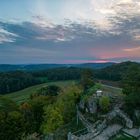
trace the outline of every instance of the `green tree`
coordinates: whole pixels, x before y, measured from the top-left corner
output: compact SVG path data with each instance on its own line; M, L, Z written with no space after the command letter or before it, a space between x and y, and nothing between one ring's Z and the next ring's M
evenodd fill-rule
M123 92L126 96L125 97L125 105L127 113L130 113L128 114L133 115L134 110L136 109L140 109L140 66L136 65L138 66L133 65L135 66L131 66L124 76L123 79Z
M33 117L32 121L34 121L34 131L36 132L40 132L40 129L39 129L41 125L43 120L44 111L43 107L44 109L44 106L47 106L55 102L56 98L55 100L55 97L49 96L39 96L35 98L34 98L29 102L31 106L31 110Z
M100 108L101 108L103 112L108 112L110 107L110 102L109 97L105 96L104 96L100 98L99 101Z
M138 93L136 94L140 93L140 66L134 66L136 65L132 66L128 69L128 70L123 77L123 82L122 80L123 84L123 93L127 95L134 93Z
M46 108L45 115L44 120L45 118L44 122L42 126L43 131L45 134L52 133L58 128L63 125L64 121L63 122L63 117L61 113L61 112L58 107L52 106L50 106Z
M11 72L6 72L0 73L0 94L5 94L11 92L17 91L33 85L41 83L41 81L34 77L28 72L20 71L13 71Z
M55 85L49 85L44 87L43 87L39 90L38 91L37 95L38 93L38 95L51 96L55 96L59 94L61 90L61 88Z
M0 112L8 113L9 112L13 111L18 110L18 107L16 103L8 98L1 96L0 97Z
M85 69L82 73L81 78L81 84L83 88L84 92L86 91L95 84L93 78L93 71L89 69Z
M71 88L69 88L67 92L62 94L61 96L62 97L58 99L56 103L56 106L59 107L60 110L63 116L65 124L66 123L67 123L71 120L72 120L73 117L76 116L76 105L79 99L81 94L81 90L76 86L73 85Z
M20 140L21 138L25 133L25 121L23 116L15 102L14 102L9 99L4 97L0 97L0 139L3 140Z
M69 88L67 92L63 93L57 97L57 101L54 104L47 106L44 107L45 112L44 121L42 127L44 133L51 133L55 131L61 126L68 123L72 120L72 118L76 116L76 104L81 94L81 90L76 86L71 86L73 87Z
M6 115L2 112L0 112L0 139L3 140L20 140L21 138L25 133L25 122L23 116L20 112L16 111L11 111L13 112L10 112L5 116Z

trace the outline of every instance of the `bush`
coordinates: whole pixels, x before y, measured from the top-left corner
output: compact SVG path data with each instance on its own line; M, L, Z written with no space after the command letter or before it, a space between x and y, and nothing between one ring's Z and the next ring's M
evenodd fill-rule
M110 101L109 97L105 96L104 96L100 98L99 101L99 105L102 111L106 113L107 112L109 111L110 105Z

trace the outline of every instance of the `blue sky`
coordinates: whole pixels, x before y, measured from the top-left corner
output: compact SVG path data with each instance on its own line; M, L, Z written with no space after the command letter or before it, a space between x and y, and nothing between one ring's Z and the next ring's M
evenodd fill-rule
M3 64L39 63L75 63L98 62L104 62L113 61L118 62L130 60L140 62L140 4L139 0L78 0L7 0L1 0L0 3L0 63Z

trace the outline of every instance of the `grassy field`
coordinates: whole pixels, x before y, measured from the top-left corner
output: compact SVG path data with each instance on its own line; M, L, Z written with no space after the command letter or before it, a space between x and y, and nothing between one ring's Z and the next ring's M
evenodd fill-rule
M113 94L122 94L122 89L117 87L110 86L102 84L102 90L106 92L111 92Z
M49 82L33 86L19 91L4 95L7 97L19 103L22 102L27 101L31 94L36 93L36 91L40 89L40 88L44 86L53 84L56 85L60 86L63 90L64 91L68 89L68 87L71 87L74 83L75 85L75 81L60 81L56 82ZM122 90L119 88L113 87L105 85L102 85L102 90L105 92L119 95L120 94L121 96Z
M56 82L51 82L38 85L33 86L19 91L4 95L7 97L19 103L22 102L26 101L27 99L28 101L28 97L29 98L31 94L36 93L36 91L40 89L40 88L44 86L54 84L52 85L57 85L61 87L63 91L67 90L69 86L71 86L76 82L72 81L60 81Z
M103 85L102 83L101 89L102 87L101 91L102 89L103 93L110 95L121 97L121 98L125 96L124 95L122 92L122 89L117 87L107 86L109 85Z

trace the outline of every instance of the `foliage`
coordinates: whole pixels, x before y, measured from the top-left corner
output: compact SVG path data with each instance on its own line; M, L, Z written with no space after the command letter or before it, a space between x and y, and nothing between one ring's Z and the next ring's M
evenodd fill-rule
M21 103L20 109L23 114L24 118L26 121L27 129L28 133L31 133L36 132L40 133L40 127L42 123L43 120L44 110L43 111L44 106L52 104L55 100L55 98L54 97L46 96L37 96L33 98L27 102L26 102L22 104Z
M41 82L35 78L29 73L21 71L14 71L16 72L12 72L0 73L0 94L4 94L9 93L11 92L20 90L33 85L38 84Z
M59 99L58 100L56 104L56 106L58 106L61 111L61 112L64 117L64 122L67 123L73 118L73 116L76 112L76 101L77 97L73 92L71 93L65 93L65 95L64 95Z
M58 86L54 85L50 85L43 87L37 91L37 94L40 95L49 96L47 95L51 96L55 96L58 95L61 90L62 89Z
M35 132L39 132L40 131L39 129L41 125L43 120L44 110L43 111L44 106L50 105L50 104L54 103L56 99L55 98L55 97L46 96L48 97L44 96L38 96L40 97L33 98L30 102L33 116L33 120L35 123L34 122L35 126Z
M86 94L83 94L81 97L82 100L87 101L92 95L96 93L97 90L102 88L101 84L97 83L95 85L90 88L86 91Z
M28 135L35 133L41 134L42 132L46 134L51 133L55 131L63 125L68 123L75 117L76 113L76 103L77 103L81 93L81 89L73 82L62 82L57 82L59 86L64 88L63 89L61 93L57 96L43 95L33 96L27 101L22 103L18 106L16 103L5 97L0 97L0 126L1 124L0 136L4 137L4 139L13 139L17 140ZM58 89L54 87L53 84L50 84L53 90L54 90ZM15 135L17 136L15 139Z
M102 87L103 86L99 83L97 83L92 87L88 90L89 95L90 94L95 94L97 90L101 89Z
M59 108L55 106L50 106L46 108L45 111L45 115L44 124L42 126L43 132L47 134L50 133L54 132L57 128L63 125L64 121L63 122L63 117Z
M11 111L13 112L9 112L6 117L5 115L4 117L4 115L0 113L0 127L1 125L0 132L0 136L1 140L20 140L23 135L24 135L25 129L24 119L21 113L16 111Z
M140 66L134 66L130 67L124 76L123 81L123 93L127 94L126 95L134 93L140 93Z
M140 109L140 66L132 66L126 73L124 76L123 81L123 93L126 94L125 101L126 105L125 108L126 106L126 111L131 115L133 115L134 109Z
M6 113L12 111L18 110L18 107L15 102L14 102L8 98L1 96L0 97L0 112L5 112Z
M70 87L74 84L73 83L75 84L75 81L58 81L56 82L50 82L37 85L33 86L30 87L19 91L4 95L6 96L4 97L7 97L11 99L19 104L23 102L26 102L27 101L35 95L33 94L36 94L38 90L42 88L43 87L45 87L51 85L55 85L59 86L62 90L62 91L66 91L70 89L67 88Z
M93 76L93 71L89 69L84 69L86 70L83 70L81 77L81 84L83 88L84 92L85 92L94 85Z
M80 96L81 91L76 86L72 86L68 91L61 94L57 97L57 101L54 104L47 106L44 107L45 114L44 118L45 122L44 120L42 127L44 133L51 133L55 131L61 126L64 124L68 123L76 114L76 104Z
M4 97L0 97L0 139L3 140L19 140L25 133L25 122L23 117L20 111L19 110L18 106L12 101L11 100Z
M46 78L50 81L67 80L75 80L80 79L82 70L81 68L67 67L63 67L59 68L55 68L46 70L39 71L36 71L32 73L34 77L48 77Z
M123 76L130 67L135 66L140 66L140 64L135 62L133 62L127 61L129 62L124 62L112 65L113 66L109 66L105 68L97 70L94 70L94 72L95 78L105 80L117 81L121 81L123 77Z
M109 97L105 96L104 96L100 98L99 101L100 108L101 108L103 112L108 112L110 107L110 102Z

